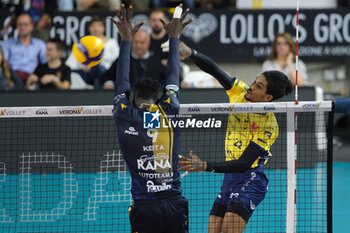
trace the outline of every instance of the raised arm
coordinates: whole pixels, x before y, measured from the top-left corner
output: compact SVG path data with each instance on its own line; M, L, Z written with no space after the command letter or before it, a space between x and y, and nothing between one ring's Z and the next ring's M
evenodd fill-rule
M131 41L126 40L122 40L121 45L121 47L119 57L117 64L117 68L115 86L115 91L114 95L116 96L125 93L129 98L130 90L129 74L130 68L130 57L131 45Z
M167 74L164 85L167 90L171 90L177 93L179 89L179 74L180 64L179 43L180 43L179 39L185 26L192 22L193 20L192 18L185 22L185 19L189 12L188 8L183 15L174 15L173 19L168 23L162 19L161 21L168 35L169 39L169 51L167 69ZM182 3L177 8L178 10L182 8Z
M211 75L218 80L223 87L227 90L231 89L233 78L230 77L226 72L219 68L215 62L207 56L195 50L188 47L185 43L181 42L180 47L180 53L182 58L185 59L189 57L201 70Z
M130 91L129 73L130 69L130 61L131 41L133 36L141 26L145 22L141 22L133 27L132 22L132 6L129 6L128 15L126 13L125 6L123 3L121 7L121 12L116 8L116 14L119 21L115 21L111 16L110 19L117 27L122 40L121 45L120 54L118 59L116 76L115 89L115 96L123 94L129 95Z
M258 145L251 141L250 143L243 153L241 157L237 160L217 162L209 162L200 160L199 157L190 152L190 158L182 157L180 162L178 163L183 166L178 171L183 171L185 170L189 172L193 172L206 171L218 173L243 173L251 168L253 164L259 157L264 158L269 153Z

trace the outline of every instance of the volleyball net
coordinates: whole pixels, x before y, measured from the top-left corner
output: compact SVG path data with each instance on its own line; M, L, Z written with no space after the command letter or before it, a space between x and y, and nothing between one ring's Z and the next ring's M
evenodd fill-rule
M131 179L121 153L112 112L112 106L72 106L68 107L36 107L0 108L0 232L130 232L128 209L132 202L130 191ZM181 105L180 114L174 124L182 125L180 154L184 156L191 150L203 160L214 161L225 161L225 141L229 117L247 113L255 115L273 113L278 121L279 135L271 150L272 155L265 166L265 172L270 184L265 199L256 208L244 232L285 232L292 227L297 232L331 232L332 162L332 102L322 102L301 102L297 105L291 102L258 103L244 104L199 104ZM189 224L190 232L206 232L211 207L219 192L222 184L223 174L201 172L190 173L181 179L183 194L189 201ZM297 125L298 132L295 138L294 112L298 112ZM126 133L137 135L137 130L131 127ZM243 129L235 129L237 136ZM297 154L297 163L293 162ZM294 146L297 137L297 148Z

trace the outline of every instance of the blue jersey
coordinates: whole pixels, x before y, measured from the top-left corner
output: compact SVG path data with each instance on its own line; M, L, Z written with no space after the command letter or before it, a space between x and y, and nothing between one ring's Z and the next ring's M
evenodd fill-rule
M170 94L165 94L160 99L158 104L151 107L151 112L135 107L124 95L115 97L114 109L113 113L117 127L117 131L121 150L132 178L132 186L131 190L134 200L143 199L160 199L174 195L181 194L179 175L177 168L180 143L180 133L178 128L164 127L163 123L167 121L169 116L177 115L179 111L179 103L176 97ZM158 118L161 124L161 128L157 129L144 129L144 113L162 114Z
M130 51L131 45L130 41L122 41L117 71L113 113L117 127L117 132L121 150L131 175L132 181L131 192L134 200L155 200L168 198L174 196L181 195L180 177L177 169L180 144L180 132L169 124L169 117L176 116L179 112L178 92L179 88L179 39L171 38L167 70L167 74L164 93L157 104L151 106L149 110L140 109L132 104L129 99L130 87L129 79L130 59ZM149 127L145 124L147 116L151 116L150 122L154 121L160 123L155 127Z

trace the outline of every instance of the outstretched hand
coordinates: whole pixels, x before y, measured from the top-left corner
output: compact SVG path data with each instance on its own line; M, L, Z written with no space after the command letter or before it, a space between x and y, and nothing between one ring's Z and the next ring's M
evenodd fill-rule
M114 20L111 16L110 19L117 27L122 40L127 40L131 41L133 36L138 30L145 22L141 22L136 25L132 25L132 7L130 4L128 11L128 15L126 15L126 11L125 6L123 3L121 6L121 10L120 12L117 8L115 9L117 18L118 18L118 21Z
M205 161L201 161L198 156L194 155L192 151L190 151L189 156L190 154L190 158L182 157L182 155L179 162L179 165L183 165L178 169L178 171L182 171L195 172L205 171L207 167L207 163Z
M184 28L193 21L193 18L190 19L185 22L184 23L185 19L189 12L189 9L186 9L185 13L182 15L180 19L179 18L175 18L173 17L171 21L168 23L163 19L161 19L163 26L167 33L169 38L179 38L181 35ZM182 8L182 4L181 4L178 6Z

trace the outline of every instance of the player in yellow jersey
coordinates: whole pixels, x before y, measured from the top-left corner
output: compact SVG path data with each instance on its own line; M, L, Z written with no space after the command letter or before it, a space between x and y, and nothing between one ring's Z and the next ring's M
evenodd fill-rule
M243 232L250 217L256 207L265 197L268 185L268 180L264 173L264 165L271 155L270 148L278 136L279 131L277 122L273 113L260 114L250 113L245 113L241 114L230 114L227 127L225 142L226 161L220 162L212 162L202 161L190 151L190 158L183 157L179 164L183 166L179 170L187 170L188 172L201 171L208 171L221 173L225 173L223 183L219 194L212 207L209 219L208 230L209 233L230 233ZM181 43L180 50L181 56L184 58L190 57L199 68L215 77L225 89L231 103L269 102L280 98L290 93L293 87L287 76L281 72L277 71L268 71L259 75L250 87L236 78L231 78L227 73L222 70L208 57L192 49Z

